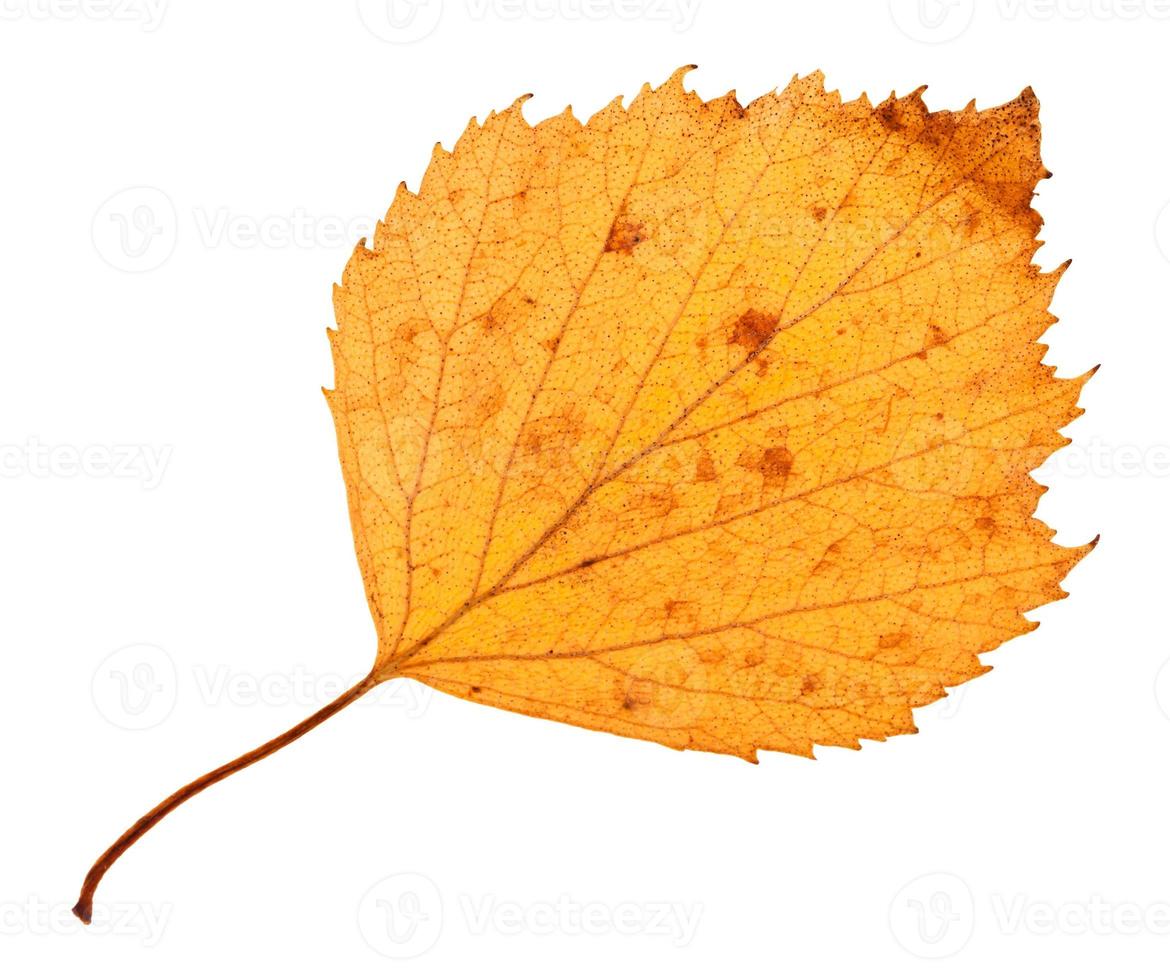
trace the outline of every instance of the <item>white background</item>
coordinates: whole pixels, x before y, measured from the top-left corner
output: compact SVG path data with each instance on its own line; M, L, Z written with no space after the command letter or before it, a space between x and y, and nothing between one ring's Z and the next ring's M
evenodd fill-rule
M747 3L710 0L460 0L399 5L396 30L382 2L1 0L0 550L4 668L0 694L0 970L6 975L140 978L268 975L285 977L988 976L1162 976L1170 945L1170 851L1166 848L1170 675L1165 620L1170 458L1166 382L1169 175L1170 3L1157 0L1044 0ZM331 420L319 388L330 383L331 288L354 242L385 209L400 178L415 189L436 139L449 148L468 120L532 90L531 122L572 105L580 118L691 61L688 83L709 98L735 87L744 101L818 67L847 99L928 85L931 109L998 105L1031 83L1041 99L1045 162L1056 176L1040 186L1044 268L1075 258L1056 295L1048 359L1069 376L1101 362L1039 509L1063 543L1102 542L1065 583L1072 597L1037 612L1043 627L984 658L997 669L917 716L921 734L803 759L766 753L759 767L507 714L404 685L354 706L293 747L214 788L166 820L112 870L98 894L99 927L84 932L68 914L85 869L126 825L180 784L297 722L369 669L375 641L355 562Z

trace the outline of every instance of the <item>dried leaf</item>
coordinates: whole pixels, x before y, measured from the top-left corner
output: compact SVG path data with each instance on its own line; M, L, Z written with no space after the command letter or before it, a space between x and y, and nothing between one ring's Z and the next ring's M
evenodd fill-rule
M733 94L707 103L683 89L684 68L656 91L646 87L627 109L617 99L583 126L568 112L531 127L520 106L470 124L452 153L437 147L418 195L401 188L371 247L357 248L336 291L334 412L357 552L380 643L371 675L289 732L188 784L134 824L93 865L74 912L88 922L96 884L126 849L186 799L295 740L386 679L408 676L463 698L621 735L755 759L759 748L811 755L814 744L847 746L915 730L911 711L986 670L977 655L1034 626L1021 613L1062 596L1061 578L1093 545L1064 549L1033 515L1042 489L1028 474L1061 445L1085 378L1059 379L1041 361L1050 298L1059 276L1032 265L1040 219L1029 205L1042 168L1034 94L990 110L928 113L919 95L842 104L815 73L741 108Z
M568 112L530 127L517 103L468 127L452 153L437 147L417 196L401 187L370 248L358 247L336 292L335 391L330 392L362 573L379 636L375 678L411 677L463 698L623 735L754 759L758 748L810 755L815 743L846 746L915 730L910 709L985 671L977 655L1034 626L1020 613L1061 596L1059 581L1088 548L1060 548L1033 514L1042 489L1028 476L1064 439L1084 379L1056 380L1036 339L1055 319L1046 311L1058 276L1031 265L1040 218L1029 205L1040 177L1038 103L1030 90L996 110L928 113L918 92L871 107L864 98L846 105L813 74L741 108L733 94L707 103L683 89L684 68L656 91L646 87L626 110L617 99L583 126Z

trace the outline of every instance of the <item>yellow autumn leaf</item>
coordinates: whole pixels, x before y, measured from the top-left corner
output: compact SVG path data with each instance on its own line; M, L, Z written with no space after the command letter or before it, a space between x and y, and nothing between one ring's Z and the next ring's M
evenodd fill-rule
M919 95L843 104L816 73L742 107L733 94L707 103L683 87L684 69L624 107L618 98L583 126L569 111L531 127L516 104L468 127L451 153L437 147L418 194L401 187L371 246L358 246L335 293L333 409L359 562L380 641L371 675L293 729L183 787L134 824L93 865L74 912L88 922L96 885L118 857L163 817L201 790L289 744L385 680L407 676L468 700L622 735L754 759L761 748L811 756L814 744L846 746L915 730L911 711L986 670L978 655L1035 626L1022 613L1064 595L1060 580L1091 547L1063 548L1033 515L1042 489L1028 474L1061 445L1085 378L1059 379L1041 361L1056 273L1032 265L1040 219L1030 204L1040 178L1038 103L1030 90L998 109L928 113Z
M741 108L733 94L707 103L683 88L684 69L625 108L617 99L583 126L568 112L530 127L517 103L468 127L451 153L437 147L417 196L401 187L370 248L357 248L336 291L335 388L331 393L359 560L379 638L374 678L410 677L466 699L624 735L754 759L758 748L797 753L915 730L910 711L984 671L977 655L1034 626L1021 613L1062 595L1059 581L1086 550L1061 548L1033 514L1041 489L1027 474L1062 444L1084 379L1060 380L1041 361L1050 297L1059 276L1031 265L1040 219L1030 204L1041 167L1036 99L1030 91L996 110L928 113L918 92L871 107L865 98L844 105L816 73Z

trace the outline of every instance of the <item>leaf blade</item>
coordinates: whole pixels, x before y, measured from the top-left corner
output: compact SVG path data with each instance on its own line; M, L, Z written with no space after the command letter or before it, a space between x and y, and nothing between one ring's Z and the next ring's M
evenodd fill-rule
M450 155L437 149L418 196L400 191L370 250L358 248L338 292L337 389L331 394L362 571L379 631L378 676L408 675L456 695L591 728L753 758L760 747L810 755L814 744L848 745L914 730L911 710L984 671L977 655L1032 627L1021 613L1062 595L1058 583L1088 548L1062 549L1033 514L1041 490L1027 474L1061 444L1085 378L1059 379L1041 362L1049 299L1063 269L1045 275L1031 264L1040 220L1029 204L1043 170L1034 94L985 112L928 113L919 95L843 104L813 74L742 109L732 96L706 103L682 87L685 68L623 109L616 101L583 126L566 113L530 128L517 104L466 132Z

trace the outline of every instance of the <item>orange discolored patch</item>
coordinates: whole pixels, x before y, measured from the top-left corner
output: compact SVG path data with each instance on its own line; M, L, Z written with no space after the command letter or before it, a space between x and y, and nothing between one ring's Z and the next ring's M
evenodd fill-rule
M620 214L614 221L608 234L605 246L605 252L616 252L627 255L631 255L635 247L645 241L648 236L644 224L631 219L626 214Z
M749 309L736 320L731 328L728 344L739 345L752 352L758 351L769 341L779 321L779 316L765 313L755 309Z
M700 450L696 461L695 482L710 482L717 479L717 474L711 454L705 449Z
M785 447L779 446L765 448L759 467L760 471L764 476L766 484L782 481L791 472L793 461L793 454Z

